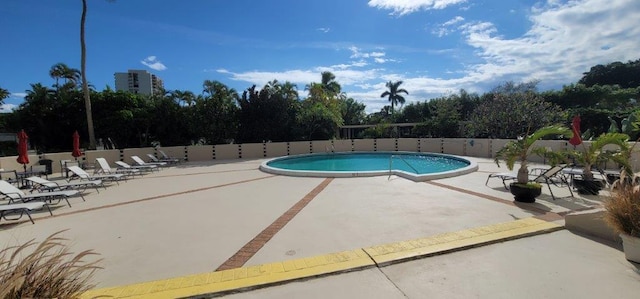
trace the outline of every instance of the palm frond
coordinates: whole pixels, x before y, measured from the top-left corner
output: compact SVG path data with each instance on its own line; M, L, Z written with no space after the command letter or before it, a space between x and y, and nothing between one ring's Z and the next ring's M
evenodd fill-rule
M404 93L408 95L410 93L406 90L404 89L400 89L395 92L397 93Z
M553 135L561 135L570 139L573 135L573 131L566 127L558 125L553 125L551 126L544 127L537 130L532 134L528 136L524 139L527 147L531 147L535 142L541 139L546 136Z

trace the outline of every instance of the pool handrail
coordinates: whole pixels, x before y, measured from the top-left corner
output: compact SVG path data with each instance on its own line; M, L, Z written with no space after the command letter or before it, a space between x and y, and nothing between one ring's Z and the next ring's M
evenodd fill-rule
M419 171L406 161L402 156L398 155L393 155L392 153L389 158L389 175L388 179L389 179L393 172L391 171L393 170L392 165L392 160L394 156L395 156L401 159L406 164L417 174L419 174Z

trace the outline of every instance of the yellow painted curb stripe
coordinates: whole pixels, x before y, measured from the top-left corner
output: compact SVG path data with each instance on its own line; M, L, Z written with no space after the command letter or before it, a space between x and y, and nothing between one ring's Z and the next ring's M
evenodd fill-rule
M353 271L376 266L380 267L389 264L481 246L485 245L563 229L560 225L533 218L527 218L510 222L491 225L424 238L394 243L306 258L213 272L116 287L92 290L83 294L80 298L94 298L100 296L119 298L175 298L235 291L239 291L301 279L342 272Z
M280 262L207 273L118 287L92 290L83 294L81 298L93 298L99 296L108 296L118 298L174 298L238 290L279 283L299 279L347 271L351 271L375 266L375 264L362 249Z
M480 227L462 231L442 234L430 237L364 248L364 251L368 253L378 266L382 266L403 261L445 253L514 239L547 232L563 229L563 226L533 218L526 218L526 219Z

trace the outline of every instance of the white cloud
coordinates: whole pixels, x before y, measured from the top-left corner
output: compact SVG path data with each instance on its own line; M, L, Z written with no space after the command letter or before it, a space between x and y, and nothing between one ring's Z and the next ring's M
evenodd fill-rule
M352 66L357 67L363 67L368 65L369 64L364 61L358 61L351 63Z
M290 82L298 85L298 89L303 89L304 85L314 81L319 81L320 73L312 70L289 70L280 72L268 71L253 71L238 73L225 70L220 70L217 72L229 75L232 80L249 82L256 85L260 88L270 81L276 79L281 82Z
M464 17L460 16L457 16L447 21L442 24L443 27L447 27L456 24L465 20Z
M288 81L297 84L301 87L312 82L319 82L321 78L321 73L327 71L332 72L336 77L336 81L345 86L364 82L378 78L381 74L380 69L361 70L357 70L346 68L342 65L323 67L321 66L310 69L289 70L280 72L274 71L254 71L239 73L232 72L222 69L217 72L230 75L230 79L240 81L245 81L260 87L264 86L268 82L276 79L281 82Z
M369 64L362 60L360 61L355 61L348 64L342 64L334 65L330 66L330 68L339 69L348 69L354 67L363 67L368 65Z
M454 25L459 23L465 20L462 16L457 16L441 24L436 28L432 30L432 33L441 37L445 36L453 32L455 30L451 28Z
M385 52L378 51L366 52L362 52L357 46L352 46L348 48L353 54L349 58L356 59L360 59L360 61L350 64L353 66L365 66L369 64L365 62L368 59L372 59L376 63L380 64L388 62L393 62L398 61L393 59L385 58L386 54Z
M316 30L322 32L322 33L326 33L330 32L331 29L327 27L328 28L322 27L321 28L317 28Z
M522 36L511 39L503 38L494 24L487 22L468 23L461 26L466 38L466 42L477 50L477 56L483 59L483 63L473 65L468 68L467 76L484 81L510 77L514 77L524 81L538 78L543 82L574 82L593 65L615 61L625 61L637 58L638 38L640 29L635 20L640 19L640 1L632 0L584 0L565 3L550 1L544 6L533 8L530 16L531 28Z
M18 105L12 104L5 104L7 103L0 105L0 113L9 113L18 108Z
M359 48L355 46L352 46L348 48L352 53L353 54L349 57L352 58L368 58L383 57L387 54L386 53L373 51L374 52L362 52Z
M412 13L421 10L426 10L443 9L450 6L467 2L467 0L371 0L367 3L370 7L374 7L379 9L392 10L391 14L400 16Z
M367 113L379 111L387 102L379 97L386 89L385 82L403 80L402 87L408 90L407 102L421 101L453 93L463 88L469 92L482 92L507 80L521 82L536 79L541 80L541 88L576 82L591 66L617 61L636 60L638 56L640 29L636 22L640 17L640 0L586 0L565 2L553 0L531 8L529 18L531 25L522 35L507 38L498 26L490 22L476 20L467 22L460 16L443 23L462 34L462 40L473 50L467 53L465 49L434 51L426 51L433 55L446 57L469 55L468 63L457 69L448 67L442 78L423 72L406 72L398 70L377 68L378 63L390 61L385 51L365 51L355 46L347 48L350 52L345 59L345 63L325 67L317 66L312 68L274 72L258 71L242 73L235 73L224 70L218 72L229 74L232 79L251 82L260 86L273 79L297 83L300 89L309 82L320 82L320 71L331 71L349 96L367 105Z
M10 93L10 98L21 99L22 99L28 94L21 92L17 92L19 93Z
M167 69L167 67L158 60L156 56L149 56L140 62L142 63L142 64L154 70L158 71L162 71Z

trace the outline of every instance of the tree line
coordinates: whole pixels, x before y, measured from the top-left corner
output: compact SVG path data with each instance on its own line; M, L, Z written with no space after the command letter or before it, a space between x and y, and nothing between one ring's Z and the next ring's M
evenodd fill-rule
M338 137L339 127L345 125L370 124L376 126L359 132L359 137L369 137L516 138L543 126L559 123L569 124L572 115L581 114L583 123L582 128L596 135L611 129L637 110L640 96L640 60L628 62L594 66L577 82L556 90L539 92L535 81L522 83L506 82L483 94L470 93L463 89L449 95L403 105L408 91L402 88L402 81L386 82L388 90L381 94L381 100L390 103L377 112L366 114L364 104L348 96L330 71L321 73L320 82L312 82L304 86L308 96L302 98L295 84L273 80L262 87L252 86L240 93L220 82L207 80L203 82L201 91L174 90L162 92L149 96L114 90L108 87L100 92L89 86L96 137L108 147L122 148L151 146L160 144L166 146L200 144L241 143L330 139ZM49 87L40 83L31 84L23 103L12 112L2 114L0 125L4 132L16 132L23 128L29 133L31 146L46 152L71 150L71 133L78 130L82 136L87 136L86 108L79 71L62 64L56 64L48 71L54 83ZM417 123L409 130L397 132L390 123ZM0 100L10 96L7 90L0 88Z

